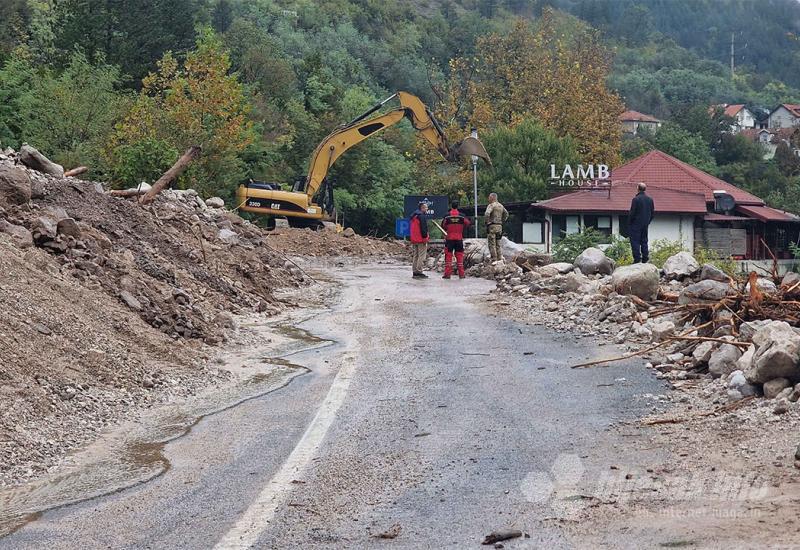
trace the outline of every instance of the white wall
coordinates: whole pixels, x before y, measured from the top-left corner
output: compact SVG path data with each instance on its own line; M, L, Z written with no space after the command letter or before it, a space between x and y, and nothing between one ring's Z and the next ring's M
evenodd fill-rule
M756 123L754 115L747 109L743 108L737 114L737 119L738 125L742 128L754 128Z
M695 217L691 215L678 215L656 214L648 230L648 239L650 244L659 239L667 239L671 241L681 241L685 250L694 251L694 223ZM620 235L619 215L612 215L612 235ZM548 252L546 244L526 244L527 248L546 253ZM549 213L545 216L548 221L549 228L552 233L552 221ZM552 234L549 241L552 249ZM600 248L606 248L607 245L601 245ZM581 215L581 223L583 226L583 220Z
M648 230L648 236L650 244L659 239L667 239L671 241L681 241L684 248L690 251L694 251L694 216L668 215L664 214L655 216Z
M789 112L785 107L781 106L769 116L769 128L786 128L794 126L797 126L800 120Z

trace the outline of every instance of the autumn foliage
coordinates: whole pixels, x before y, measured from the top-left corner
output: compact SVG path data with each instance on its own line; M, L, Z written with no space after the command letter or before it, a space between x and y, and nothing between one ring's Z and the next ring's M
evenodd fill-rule
M477 40L475 56L451 60L449 81L441 92L440 116L454 124L489 130L501 126L513 127L530 118L560 136L569 136L577 142L582 161L614 165L618 161L621 136L621 130L617 117L624 109L621 99L605 85L611 66L611 54L602 46L596 31L575 22L565 26L552 10L545 10L541 19L534 25L519 18L508 33L488 35Z
M112 142L113 153L122 154L143 143L149 143L174 153L182 152L191 145L201 145L203 153L193 171L195 181L191 182L194 187L214 193L214 185L231 185L225 178L237 172L240 154L254 139L253 124L248 115L248 103L242 86L234 75L230 75L230 59L219 40L211 31L201 33L196 49L188 53L182 66L172 53L167 52L158 63L158 71L143 78L142 88L131 110L118 126ZM147 159L135 159L141 163Z

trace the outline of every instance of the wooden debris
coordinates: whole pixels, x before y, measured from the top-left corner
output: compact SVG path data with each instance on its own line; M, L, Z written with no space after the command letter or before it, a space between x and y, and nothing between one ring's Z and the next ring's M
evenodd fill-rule
M176 162L172 167L159 178L148 192L140 199L140 203L145 205L151 203L160 192L167 187L178 177L184 172L191 162L199 156L202 150L200 146L191 146Z
M88 171L88 167L84 166L80 166L69 170L64 173L64 177L73 177L84 173Z
M482 545L488 545L507 540L522 537L523 534L522 531L514 529L502 529L500 530L494 531L487 535L483 540Z
M755 396L749 396L744 398L713 409L712 410L702 411L691 417L669 417L646 420L641 423L644 425L650 425L671 424L685 422L697 417L705 417L717 414L730 412L739 408L754 400Z

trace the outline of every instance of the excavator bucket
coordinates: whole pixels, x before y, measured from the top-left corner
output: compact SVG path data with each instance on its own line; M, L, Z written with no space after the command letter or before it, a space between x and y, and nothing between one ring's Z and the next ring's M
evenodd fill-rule
M470 136L457 144L452 149L452 154L459 159L463 159L473 155L483 159L487 164L492 165L491 159L483 144L476 138Z

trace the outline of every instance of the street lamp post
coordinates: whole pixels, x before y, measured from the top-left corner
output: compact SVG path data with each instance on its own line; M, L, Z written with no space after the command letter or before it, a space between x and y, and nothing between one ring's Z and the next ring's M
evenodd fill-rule
M478 238L478 205L477 170L478 156L474 155L471 156L473 171L473 186L474 194L473 198L474 206L474 224L475 238ZM471 130L471 137L477 139L478 137L477 128L473 127Z

